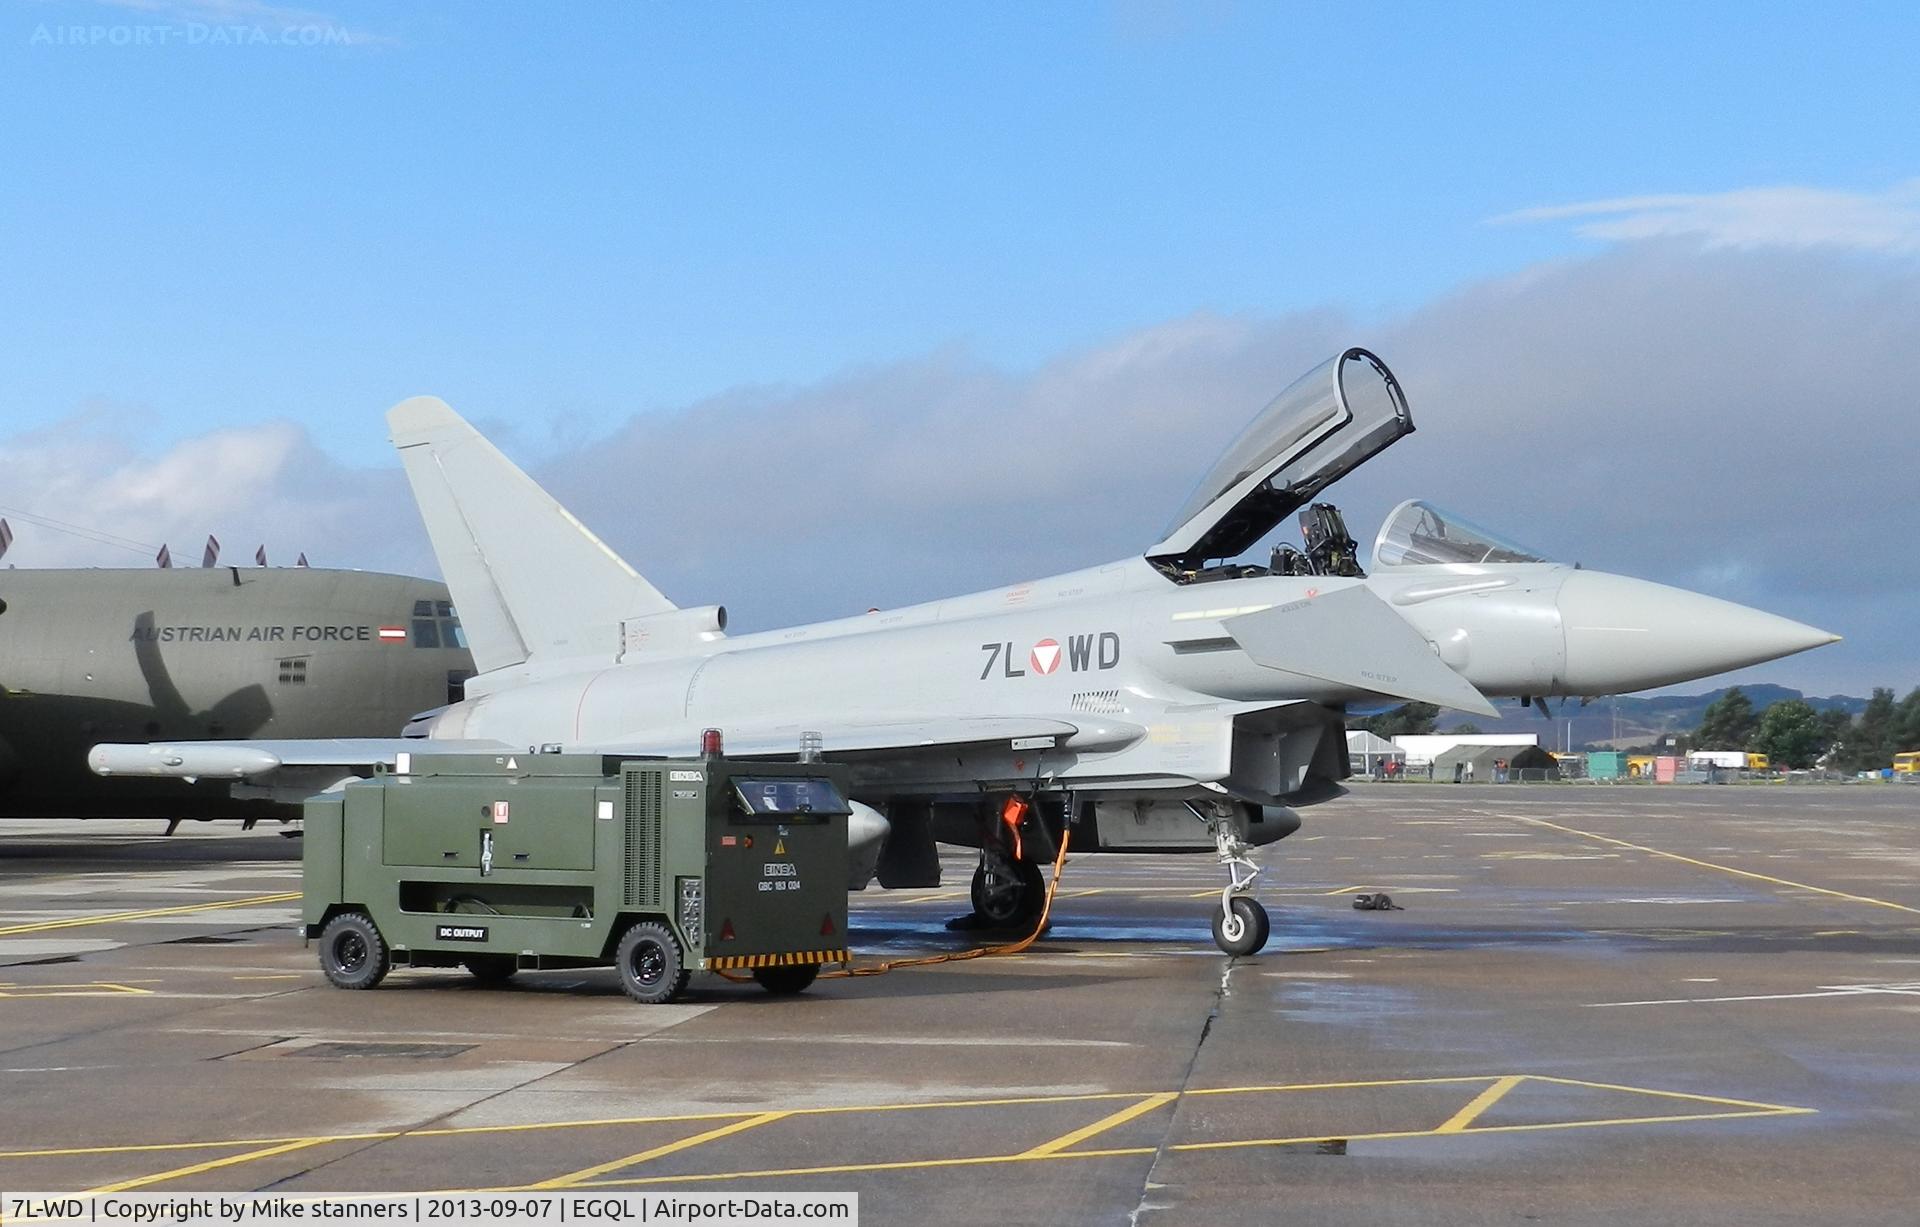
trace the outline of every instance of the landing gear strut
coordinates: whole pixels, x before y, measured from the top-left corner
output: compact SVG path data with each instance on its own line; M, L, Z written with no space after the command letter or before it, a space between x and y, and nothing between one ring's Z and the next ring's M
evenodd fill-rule
M1244 956L1256 953L1264 947L1270 935L1270 919L1263 905L1249 894L1262 868L1250 858L1252 847L1235 834L1227 817L1219 814L1208 817L1195 813L1205 818L1214 837L1220 862L1228 870L1230 882L1222 891L1219 908L1213 913L1211 927L1215 943L1228 955Z

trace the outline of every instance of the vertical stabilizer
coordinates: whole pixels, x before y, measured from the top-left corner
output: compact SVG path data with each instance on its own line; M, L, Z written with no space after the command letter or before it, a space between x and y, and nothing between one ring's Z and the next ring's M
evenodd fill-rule
M440 399L420 396L403 402L388 412L387 420L433 548L457 608L477 667L486 672L533 658L618 654L624 621L674 610L673 604Z

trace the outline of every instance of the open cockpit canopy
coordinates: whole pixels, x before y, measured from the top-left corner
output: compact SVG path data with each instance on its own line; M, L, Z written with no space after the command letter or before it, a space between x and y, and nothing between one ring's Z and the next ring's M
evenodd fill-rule
M1395 377L1375 355L1361 348L1350 348L1301 377L1275 398L1230 446L1181 509L1163 540L1147 552L1149 558L1170 571L1195 571L1212 559L1236 558L1329 485L1414 429L1405 399Z
M1553 561L1544 555L1422 500L1409 500L1397 506L1384 523L1374 545L1374 569L1441 564L1504 564L1547 563Z

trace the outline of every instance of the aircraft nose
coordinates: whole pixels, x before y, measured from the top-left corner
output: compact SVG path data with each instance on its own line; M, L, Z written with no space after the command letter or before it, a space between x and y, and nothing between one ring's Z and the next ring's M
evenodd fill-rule
M1703 677L1789 655L1840 640L1840 636L1782 617L1690 591L1603 572L1575 571L1566 578L1557 597L1565 638L1565 690L1573 694L1603 694L1630 691Z

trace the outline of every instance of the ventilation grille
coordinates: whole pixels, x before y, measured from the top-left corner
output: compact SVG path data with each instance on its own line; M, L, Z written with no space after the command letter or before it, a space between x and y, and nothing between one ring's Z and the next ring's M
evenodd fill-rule
M628 906L659 907L659 862L662 825L662 772L656 768L627 771L625 782L625 895Z
M1121 698L1121 692L1117 689L1081 692L1072 695L1071 709L1077 712L1111 715L1124 714L1125 708Z

